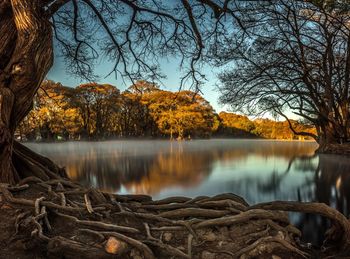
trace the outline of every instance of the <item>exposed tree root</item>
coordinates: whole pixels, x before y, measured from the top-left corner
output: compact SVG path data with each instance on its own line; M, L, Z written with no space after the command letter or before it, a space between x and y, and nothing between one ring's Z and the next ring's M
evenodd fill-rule
M329 207L323 203L302 203L291 201L273 201L275 202L264 203L258 204L251 207L253 209L260 208L258 209L276 210L291 211L302 212L307 213L318 214L327 218L331 220L333 224L332 228L327 232L327 239L325 240L324 249L329 248L331 249L334 248L334 244L340 243L343 252L350 255L350 221L342 214L338 211Z
M284 211L296 211L320 214L331 219L334 224L324 245L327 249L323 253L324 257L337 250L338 255L349 253L350 223L343 215L323 204L312 203L276 202L249 206L242 198L232 194L225 194L212 197L198 197L193 199L185 197L173 197L153 202L149 196L137 195L116 195L102 193L96 190L87 188L63 179L43 180L34 176L23 179L16 187L0 183L2 206L9 206L16 210L13 239L20 240L24 243L28 253L33 250L40 251L42 257L67 258L75 258L79 256L85 258L138 258L267 258L275 255L284 258L312 258L312 252L299 243L301 232L289 223L288 216Z

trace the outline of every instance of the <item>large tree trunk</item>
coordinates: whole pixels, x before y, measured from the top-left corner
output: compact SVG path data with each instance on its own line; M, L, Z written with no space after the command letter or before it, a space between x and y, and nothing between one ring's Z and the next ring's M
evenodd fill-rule
M346 137L347 136L347 132L342 132L338 130L335 129L334 126L329 123L321 126L319 132L318 140L319 148L315 151L318 153L341 154L346 155L350 155L350 143Z
M29 162L30 158L33 154L28 155L27 159L23 157L19 158L19 152L14 152L13 146L15 129L32 108L33 98L46 74L52 65L53 61L52 36L52 30L49 21L41 7L42 4L40 0L5 0L0 3L0 33L1 37L0 54L0 182L13 183L19 180L20 176L17 172L15 164L23 166L26 159L28 168L34 164ZM18 163L21 158L23 161Z

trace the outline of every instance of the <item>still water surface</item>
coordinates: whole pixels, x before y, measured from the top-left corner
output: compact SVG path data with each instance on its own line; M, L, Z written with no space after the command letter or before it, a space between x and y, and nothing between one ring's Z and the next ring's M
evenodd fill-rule
M318 144L312 142L252 140L212 139L210 140L196 140L183 142L159 140L137 140L94 142L36 143L27 143L26 145L38 152L51 158L61 166L65 166L70 178L89 186L93 186L109 192L118 193L135 193L152 195L156 199L177 195L186 196L213 195L225 192L232 192L244 197L250 204L275 200L293 200L326 202L348 216L349 210L350 186L350 161L346 157L327 155L313 155ZM313 232L322 231L320 225L324 226L325 222L305 215L294 220L295 224L302 226L311 235L310 240L319 239L320 235Z

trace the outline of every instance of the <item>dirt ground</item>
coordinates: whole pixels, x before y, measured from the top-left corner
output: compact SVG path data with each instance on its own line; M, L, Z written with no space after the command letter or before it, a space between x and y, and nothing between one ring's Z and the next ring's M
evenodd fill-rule
M338 247L333 247L322 252L312 251L300 242L301 232L290 224L286 212L272 208L266 209L248 205L242 198L233 194L224 194L212 197L201 196L193 199L185 197L172 197L154 202L151 197L143 195L115 195L103 193L93 189L86 188L66 180L51 180L46 182L34 177L28 177L15 186L0 185L1 196L0 205L0 258L131 258L135 259L150 258L196 258L204 259L249 258L320 258L334 254L335 258L347 258L341 239L344 235L339 236L337 231L333 231L333 241L338 239Z

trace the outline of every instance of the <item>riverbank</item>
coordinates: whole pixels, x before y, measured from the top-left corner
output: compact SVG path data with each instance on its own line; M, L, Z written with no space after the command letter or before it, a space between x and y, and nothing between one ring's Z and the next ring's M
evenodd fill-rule
M322 258L329 255L345 256L349 250L350 225L345 217L337 211L322 204L313 203L277 202L250 206L239 196L232 194L223 194L212 197L203 196L194 198L180 197L169 197L163 200L153 201L151 197L146 195L118 195L103 193L94 189L84 187L65 179L43 181L35 177L27 177L16 186L0 185L1 194L0 211L1 227L0 242L3 258L76 258L77 256L85 258L131 258L135 259L148 258L201 258L205 259L216 258ZM321 214L332 219L334 223L322 249L312 250L300 242L301 232L289 223L287 214L282 211L300 211Z
M187 138L179 139L175 138L171 139L168 137L116 137L101 139L69 139L51 140L47 139L37 140L29 139L31 140L24 140L16 139L21 143L54 143L77 142L90 142L94 143L98 142L119 141L133 141L152 140L159 141L157 140L170 141L176 141L183 142L201 140L213 140L217 139L224 140L257 140L274 141L297 142L316 142L315 140L309 139L280 139L264 138L256 136L254 137L236 137L221 135L205 138Z

